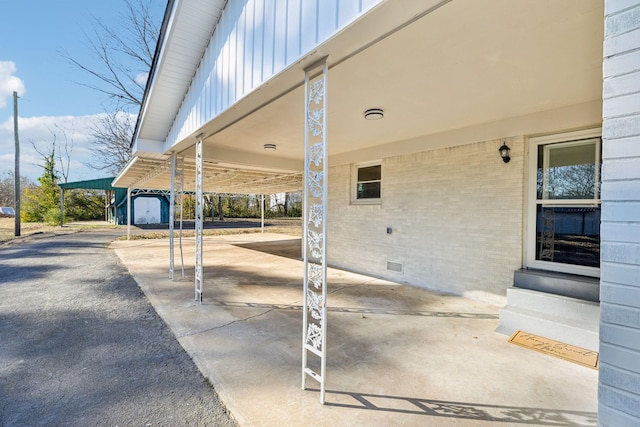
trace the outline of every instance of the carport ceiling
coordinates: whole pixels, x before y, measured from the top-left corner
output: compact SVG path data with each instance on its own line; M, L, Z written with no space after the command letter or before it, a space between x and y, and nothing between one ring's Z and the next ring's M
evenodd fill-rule
M477 124L485 123L600 99L602 83L601 71L603 30L603 3L599 0L454 0L332 68L329 74L329 147L331 155ZM206 156L216 158L216 148L264 155L263 144L277 144L277 157L301 160L303 156L303 88L299 87L243 119L208 138ZM364 121L363 112L369 108L383 108L384 120Z
M340 34L319 49L317 55L329 54L328 138L330 156L446 131L601 99L602 79L603 2L599 0L454 0L336 64L331 53L349 42L348 35ZM303 153L304 125L304 95L303 86L299 86L222 129L214 121L201 129L206 136L204 147L206 191L226 192L232 188L214 179L232 170L242 184L234 188L251 193L281 188L291 190L300 188ZM362 19L360 25L369 27L385 17L385 8L397 7L397 2L386 2ZM193 165L195 156L194 137L178 145L186 165ZM145 181L145 188L169 188L169 175L165 166L163 173ZM130 168L139 183L151 164L159 165L168 156L162 155L153 160L138 159L150 163L140 170L141 163ZM277 187L251 186L252 178L258 169L263 173L259 178L281 182ZM383 108L384 119L376 121L364 120L363 115L368 108ZM276 78L300 78L303 71L295 69ZM265 152L263 144L277 144L276 152ZM251 94L240 102L253 104ZM192 170L184 175L193 183ZM355 24L352 31L364 31Z
M302 173L298 171L266 170L262 168L241 167L209 160L203 160L203 183L205 191L219 193L242 194L273 194L281 192L287 192L298 191L302 189ZM170 189L171 169L171 159L167 155L157 159L136 158L128 167L126 184L131 188L146 189ZM195 159L181 156L183 165L181 169L184 174L176 176L176 183L182 182L184 191L195 191Z

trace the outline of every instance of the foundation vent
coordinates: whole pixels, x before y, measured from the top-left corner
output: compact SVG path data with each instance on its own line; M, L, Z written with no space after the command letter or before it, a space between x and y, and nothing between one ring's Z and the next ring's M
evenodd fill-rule
M403 273L403 264L398 262L388 261L386 261L386 268L387 270L399 273Z

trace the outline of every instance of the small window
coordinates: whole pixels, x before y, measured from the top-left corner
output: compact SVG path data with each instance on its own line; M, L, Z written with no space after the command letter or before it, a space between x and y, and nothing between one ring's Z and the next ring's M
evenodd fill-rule
M380 199L381 195L381 164L365 166L360 166L357 168L356 191L356 200L363 200Z

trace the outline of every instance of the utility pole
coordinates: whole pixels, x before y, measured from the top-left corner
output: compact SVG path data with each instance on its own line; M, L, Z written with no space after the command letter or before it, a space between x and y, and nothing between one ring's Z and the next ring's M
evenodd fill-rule
M17 237L21 235L20 225L20 201L21 197L20 192L20 155L18 131L18 95L16 91L13 92L14 104L14 124L15 146L15 163L14 186L15 206L14 204L15 216L15 224L14 235Z

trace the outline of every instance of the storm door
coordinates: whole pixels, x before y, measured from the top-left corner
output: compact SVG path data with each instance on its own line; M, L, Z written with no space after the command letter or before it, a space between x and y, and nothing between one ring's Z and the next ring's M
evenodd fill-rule
M592 276L599 276L600 259L600 226L601 204L600 196L601 142L599 134L591 131L567 134L553 138L548 137L533 139L530 152L531 158L529 226L528 266L563 272Z

